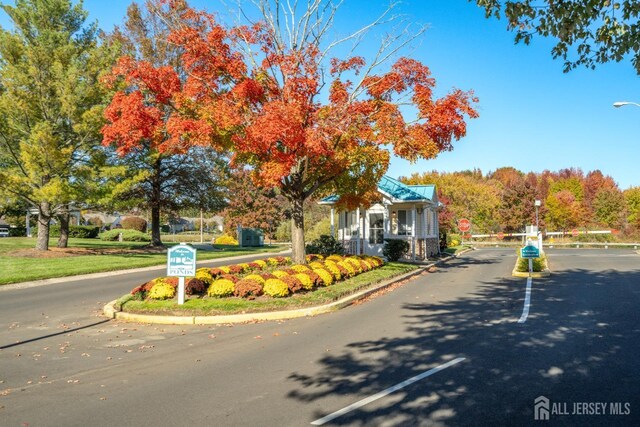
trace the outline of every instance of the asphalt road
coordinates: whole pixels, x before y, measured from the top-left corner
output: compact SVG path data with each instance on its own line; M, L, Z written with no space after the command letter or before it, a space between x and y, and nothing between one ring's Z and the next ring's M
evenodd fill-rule
M77 282L0 293L0 426L189 426L301 426L319 423L329 415L372 396L369 403L343 412L323 425L383 426L462 425L534 425L534 400L540 396L548 398L551 425L640 425L640 322L640 254L621 250L549 250L553 276L532 281L531 306L526 322L517 324L523 310L526 280L509 277L516 257L514 249L483 249L469 253L386 294L338 312L312 318L231 326L156 326L105 321L96 314L102 303L115 298L146 278L121 276L89 283ZM604 411L603 415L572 413L577 409L581 412ZM448 362L452 365L438 371L430 371ZM612 408L619 408L621 415L610 415Z

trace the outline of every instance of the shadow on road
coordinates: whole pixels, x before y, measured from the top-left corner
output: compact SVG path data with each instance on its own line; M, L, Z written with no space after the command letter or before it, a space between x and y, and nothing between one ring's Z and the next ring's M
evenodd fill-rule
M96 326L101 325L110 321L112 319L106 319L101 321L86 325L74 328L69 329L65 329L59 332L45 335L39 337L33 338L2 346L0 346L0 350L2 350L26 344L57 336L62 335L81 330L90 328Z
M544 395L552 402L566 402L571 413L573 402L631 402L631 415L605 416L556 415L563 423L599 425L638 424L640 404L637 391L640 385L640 270L596 272L577 269L556 273L548 279L534 279L531 310L527 323L516 323L522 311L525 279L507 279L481 283L476 292L461 298L425 304L405 304L400 311L406 334L377 340L355 342L339 355L325 354L319 361L322 368L316 376L292 373L289 379L299 385L288 397L305 403L336 395L358 396L355 401L374 394L454 358L465 357L465 361L397 392L389 397L335 419L331 425L524 425L534 423L533 404L536 397ZM318 411L315 415L320 418L341 408ZM441 269L465 268L461 265L449 265ZM429 280L438 280L437 273Z

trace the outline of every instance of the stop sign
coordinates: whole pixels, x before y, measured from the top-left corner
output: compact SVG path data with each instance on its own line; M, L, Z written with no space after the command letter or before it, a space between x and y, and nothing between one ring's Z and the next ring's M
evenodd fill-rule
M571 233L573 237L577 237L579 234L579 233L578 229L573 229L571 232Z
M471 228L471 223L469 219L463 218L458 221L458 229L462 232L468 232Z
M499 232L498 234L497 232L497 238L501 240L504 239L505 236L503 232Z

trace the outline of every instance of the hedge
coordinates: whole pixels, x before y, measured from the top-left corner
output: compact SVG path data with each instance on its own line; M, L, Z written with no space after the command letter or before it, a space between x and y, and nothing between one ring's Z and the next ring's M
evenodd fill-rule
M100 230L100 228L96 226L73 226L73 225L69 227L69 237L76 238L97 238ZM51 225L50 228L50 237L60 237L60 225Z

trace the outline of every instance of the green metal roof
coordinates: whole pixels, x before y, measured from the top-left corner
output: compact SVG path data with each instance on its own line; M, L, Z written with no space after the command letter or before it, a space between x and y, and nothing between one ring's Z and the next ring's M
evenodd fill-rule
M397 180L385 175L382 178L378 184L378 190L394 199L394 200L411 202L412 201L433 201L435 193L435 185L407 185ZM333 195L321 200L320 204L334 204L339 200L339 196Z

